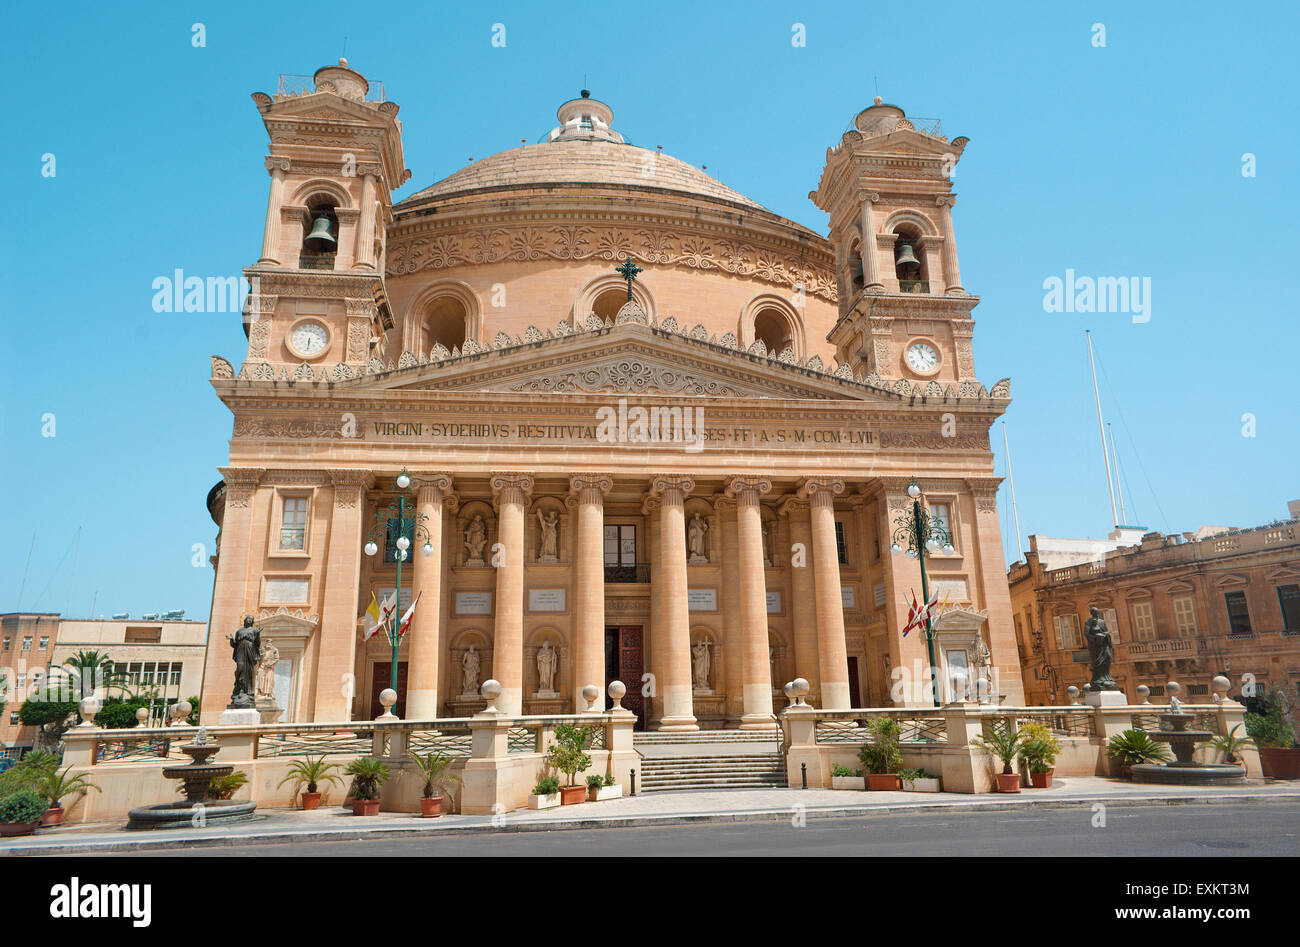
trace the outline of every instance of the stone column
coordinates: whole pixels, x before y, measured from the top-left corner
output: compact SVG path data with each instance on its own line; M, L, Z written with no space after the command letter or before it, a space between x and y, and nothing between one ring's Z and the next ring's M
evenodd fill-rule
M936 197L936 204L940 209L944 238L942 254L946 288L944 294L964 295L965 291L961 285L951 213L951 209L956 199L955 195L945 194Z
M534 485L533 476L527 473L498 473L491 476L491 485L498 516L498 542L501 548L490 553L497 563L493 652L493 677L502 685L502 693L495 705L506 715L522 714L523 677L524 514L526 501Z
M878 271L877 244L873 221L873 205L880 197L879 192L867 191L859 194L861 205L860 221L861 237L860 251L863 265L864 291L874 293L883 293L884 286L880 279Z
M767 621L765 573L760 498L771 490L771 482L763 478L745 476L731 478L725 491L737 500L737 540L739 548L740 635L743 667L742 686L744 712L741 721L741 729L774 729L771 670Z
M356 687L356 648L358 639L359 595L365 491L374 484L373 474L368 470L333 469L328 472L334 484L334 500L325 565L323 602L316 670L316 689L313 722L348 721L351 717L352 700Z
M649 594L649 620L645 637L644 666L654 684L652 692L647 692L643 683L643 695L646 699L646 725L648 729L657 729L663 711L658 684L660 677L658 642L662 636L663 618L659 557L660 533L659 500L648 493L643 499L641 510L646 520L647 528L646 557L649 561L651 578ZM631 686L633 682L624 682Z
M283 199L284 177L290 166L290 160L285 157L269 156L264 163L271 176L270 186L262 252L259 264L280 266L281 204Z
M744 712L743 695L743 672L740 591L740 554L737 533L737 502L733 496L716 495L714 505L718 513L721 536L721 566L722 586L721 591L722 660L721 665L723 674L721 686L726 695L725 710L729 726L732 721L739 725Z
M605 710L605 665L604 642L605 616L603 536L603 498L613 486L613 479L605 474L587 473L570 475L570 506L577 507L576 550L574 558L575 600L571 606L574 653L572 689L574 713L585 711L587 704L581 693L585 686L594 685L601 691L593 709ZM630 682L629 686L639 686L639 682Z
M1005 696L1005 703L1012 706L1024 703L1024 688L1006 574L997 509L997 493L1001 478L967 480L974 506L973 528L963 529L958 546L967 560L972 558L962 544L974 541L971 577L980 591L983 605L987 613L987 636L999 692Z
M240 628L244 616L255 604L256 595L250 596L251 528L257 488L265 468L227 467L220 469L225 485L224 507L218 540L219 544L212 600L205 671L203 678L201 709L204 719L215 720L230 702L234 681L234 666L231 648L225 637Z
M452 494L451 474L440 473L417 477L416 510L422 518L421 525L426 529L433 552L426 557L421 549L413 548L413 592L418 601L409 632L409 646L406 706L406 719L430 719L438 716L438 687L440 678L442 595L442 561L445 555L444 508L449 507L454 510L456 502Z
M693 731L699 729L693 711L691 663L689 629L687 554L685 529L684 500L694 487L694 482L690 477L679 475L656 475L651 482L651 493L660 500L659 550L651 581L660 586L660 608L657 616L655 648L659 670L658 690L664 710L658 729L668 731Z
M818 630L813 570L813 546L809 502L792 496L783 501L780 512L788 518L791 546L791 565L792 599L789 605L791 618L794 653L794 676L803 678L810 683L809 702L821 706L821 680L818 653Z
M376 169L368 167L358 169L363 175L360 215L358 222L355 258L352 269L375 270L373 243L376 225L374 208L376 195Z
M819 662L823 709L830 710L850 709L851 701L848 680L847 653L833 503L834 496L844 491L844 481L835 479L809 479L799 490L798 497L810 501Z

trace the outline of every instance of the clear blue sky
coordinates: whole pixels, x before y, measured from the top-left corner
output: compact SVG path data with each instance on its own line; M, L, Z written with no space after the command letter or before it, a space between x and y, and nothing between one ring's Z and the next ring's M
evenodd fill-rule
M11 86L0 129L0 167L8 184L1 249L3 326L0 611L15 608L31 538L37 535L21 606L85 614L179 608L207 616L212 571L191 566L195 542L210 550L215 531L202 502L226 456L231 417L209 386L209 353L241 361L246 347L238 316L154 314L151 281L180 267L189 274L232 275L258 257L267 189L265 133L249 93L274 90L278 73L308 74L343 53L402 106L410 193L478 158L547 132L557 106L584 84L616 109L616 126L639 145L660 145L776 211L825 233L825 217L809 203L828 148L875 94L972 141L957 171L955 220L964 286L977 295L976 366L986 385L1010 375L1015 401L1007 416L1024 534L1103 536L1110 526L1082 330L1094 329L1106 413L1113 418L1136 520L1172 532L1207 523L1251 525L1283 516L1286 500L1300 497L1295 310L1298 19L1294 4L1094 3L845 3L589 5L401 3L365 4L171 3L9 5L0 39ZM1152 319L1043 312L1044 278L1077 274L1151 277ZM491 46L493 23L506 24L506 48ZM792 47L792 24L806 25L807 47ZM193 23L206 25L206 48L191 46ZM1256 154L1257 177L1241 176L1245 152ZM1093 23L1106 25L1106 48L1092 47ZM41 177L43 154L56 155L56 177ZM1256 416L1256 437L1241 436L1244 413ZM55 414L56 437L41 437L44 414ZM993 430L1001 470L1001 429Z

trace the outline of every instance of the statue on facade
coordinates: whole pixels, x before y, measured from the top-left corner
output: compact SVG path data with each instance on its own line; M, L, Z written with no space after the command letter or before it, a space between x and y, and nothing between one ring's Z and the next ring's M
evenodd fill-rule
M977 668L983 668L991 665L991 654L990 650L982 637L982 632L978 630L971 644L972 665Z
M475 646L471 644L462 657L462 695L476 695L479 687L479 679L481 664L481 660Z
M688 541L689 563L708 562L705 550L705 535L708 529L708 523L696 512L688 523Z
M709 679L711 668L711 655L710 642L708 638L701 638L691 647L692 657L692 674L694 687L703 690L709 690Z
M538 509L537 513L540 535L540 546L538 556L539 561L546 562L553 562L558 561L557 541L557 527L559 514L553 511L547 514Z
M475 514L465 532L464 544L466 551L465 565L484 565L483 553L486 545L486 527L481 514Z
M279 659L279 652L272 640L268 638L263 645L256 671L256 681L255 696L259 699L269 699L274 700L275 676L275 669Z
M554 679L557 666L556 653L551 643L547 641L539 649L536 657L539 687L539 694L554 694Z
M775 521L769 521L764 524L761 532L763 545L763 557L765 565L770 566L775 566L773 554L774 543Z
M1119 687L1111 676L1110 669L1114 656L1112 638L1100 611L1095 605L1089 608L1089 617L1083 626L1089 652L1091 677L1090 686L1091 691L1118 691Z
M250 614L245 616L242 627L233 635L226 636L232 647L234 661L236 666L234 684L231 703L227 706L232 709L245 709L254 707L256 690L256 671L261 651L261 641L260 630L255 624L254 616Z

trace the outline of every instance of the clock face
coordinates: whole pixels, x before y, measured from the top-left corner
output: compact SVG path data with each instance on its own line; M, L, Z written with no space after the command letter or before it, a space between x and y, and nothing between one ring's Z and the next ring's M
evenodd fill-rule
M938 360L938 354L934 347L925 342L918 342L911 345L906 351L906 362L911 369L919 373L927 373L932 371L936 368Z
M291 344L297 354L308 357L314 357L324 353L329 341L329 333L323 325L313 322L305 322L296 327L293 331L291 337Z

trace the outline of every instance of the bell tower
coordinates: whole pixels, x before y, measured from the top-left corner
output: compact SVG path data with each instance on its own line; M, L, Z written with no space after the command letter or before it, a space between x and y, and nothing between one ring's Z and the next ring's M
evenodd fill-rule
M875 384L900 390L944 388L975 379L971 341L973 325L970 313L979 301L962 288L951 217L953 173L969 139L944 137L936 120L909 120L902 109L875 98L875 103L858 114L838 145L828 149L821 180L809 199L830 215L830 239L834 248L840 319L829 336L840 362L850 364L856 376Z
M394 325L385 296L383 279L387 225L392 219L392 191L409 179L411 172L405 168L397 104L386 100L382 84L371 82L341 59L307 77L281 76L277 94L252 94L271 141L265 164L271 181L259 262L243 271L252 288L245 310L245 328L250 340L245 371L262 378L322 378L341 367L362 365L374 354L382 357L385 332Z

